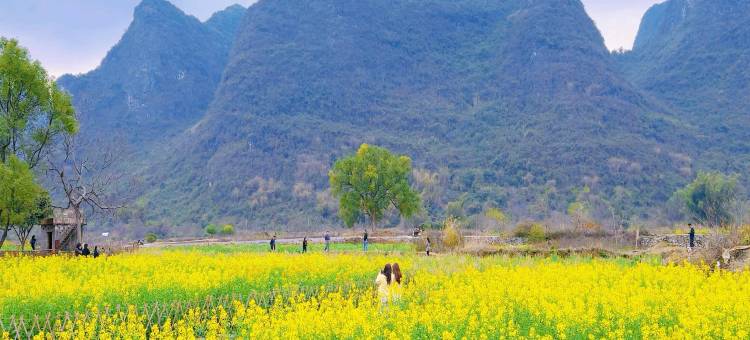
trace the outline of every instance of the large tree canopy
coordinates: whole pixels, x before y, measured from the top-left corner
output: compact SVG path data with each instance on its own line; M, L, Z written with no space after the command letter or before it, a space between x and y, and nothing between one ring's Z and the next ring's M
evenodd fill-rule
M38 61L31 61L28 51L20 46L17 41L0 38L0 162L5 163L12 154L26 162L30 168L34 168L43 156L46 148L53 142L55 137L62 134L73 134L77 132L78 125L69 95L59 89Z
M339 199L339 214L344 223L350 227L360 218L361 214L367 215L373 227L382 219L385 212L393 206L403 217L410 217L419 210L421 202L419 195L409 186L408 177L411 172L411 159L405 156L396 156L384 148L362 144L356 154L337 161L329 173L329 178L332 194Z
M698 222L711 227L718 226L725 226L731 223L733 219L731 210L737 199L737 176L727 176L720 173L710 172L700 172L695 180L684 188L678 191L677 194L683 201L690 215Z

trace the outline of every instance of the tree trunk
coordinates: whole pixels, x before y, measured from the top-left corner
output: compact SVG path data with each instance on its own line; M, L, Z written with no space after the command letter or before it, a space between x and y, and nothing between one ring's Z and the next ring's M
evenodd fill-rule
M10 214L7 214L6 223L4 224L4 228L2 236L0 236L0 249L2 249L2 247L7 237L9 229L10 229ZM2 211L0 211L0 222L2 215Z
M28 237L30 234L32 229L30 229L29 232L24 235L18 235L19 240L20 244L20 249L21 251L25 251L25 246L27 242Z
M77 241L75 242L78 243L83 244L83 232L82 228L83 226L82 215L78 206L74 207L76 222L76 231L75 229Z
M2 235L0 238L0 249L2 249L2 247L7 237L8 231L9 231L9 227L7 224L4 228Z

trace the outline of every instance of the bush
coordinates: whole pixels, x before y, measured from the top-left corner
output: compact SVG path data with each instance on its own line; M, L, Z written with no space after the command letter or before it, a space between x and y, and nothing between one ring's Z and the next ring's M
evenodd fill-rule
M158 236L154 233L149 233L145 235L145 240L147 243L151 243L155 242L158 238Z
M225 224L222 228L221 230L221 234L226 235L231 235L235 233L233 225L229 224Z
M542 224L534 222L520 222L516 227L513 234L517 237L521 237L526 239L530 242L540 242L546 240L546 232L545 228Z
M445 220L444 227L442 233L442 244L445 249L454 249L461 245L463 240L460 231L460 225L458 220L454 216L450 216Z
M217 232L217 228L214 224L210 224L206 226L205 229L206 234L211 235L215 235Z
M741 245L750 245L750 225L743 225L743 226L739 228L738 233L739 231L739 241Z

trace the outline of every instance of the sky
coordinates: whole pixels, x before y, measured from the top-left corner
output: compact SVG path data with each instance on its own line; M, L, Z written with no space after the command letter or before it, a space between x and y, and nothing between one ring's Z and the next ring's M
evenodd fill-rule
M30 51L32 58L40 60L52 76L59 76L66 73L84 73L97 67L110 48L115 45L127 28L132 18L133 9L141 0L0 0L0 36L16 38ZM582 0L587 10L602 34L609 49L631 48L642 16L649 7L665 0ZM215 12L236 3L247 7L257 0L169 0L185 12L205 21Z

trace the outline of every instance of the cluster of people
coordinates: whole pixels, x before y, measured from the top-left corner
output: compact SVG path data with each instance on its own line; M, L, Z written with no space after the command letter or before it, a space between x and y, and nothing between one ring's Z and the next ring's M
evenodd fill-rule
M394 264L387 263L382 271L380 271L375 280L379 301L380 299L381 304L386 304L390 301L395 301L399 299L401 295L401 285L403 277L400 267L398 263L392 263Z
M95 246L93 252L90 249L88 244L85 244L77 243L75 250L75 255L78 256L86 256L84 257L92 256L96 258L100 256L100 252L98 246Z

